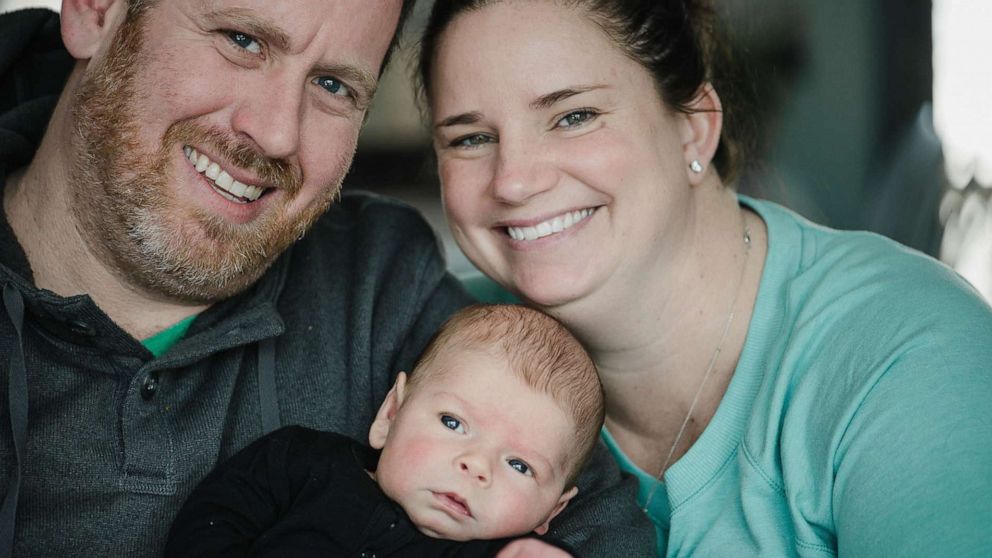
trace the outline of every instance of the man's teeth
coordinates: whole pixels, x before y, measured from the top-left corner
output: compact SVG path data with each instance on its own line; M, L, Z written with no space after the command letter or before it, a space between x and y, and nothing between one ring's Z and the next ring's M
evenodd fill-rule
M577 210L561 215L540 223L534 226L524 227L507 227L507 231L510 237L515 240L525 240L530 241L564 231L588 217L596 210L592 208L585 208L587 209Z
M212 162L203 154L188 146L184 146L184 153L195 169L213 182L217 192L230 201L238 203L245 203L257 200L265 189L260 187L247 185L236 180L216 163Z

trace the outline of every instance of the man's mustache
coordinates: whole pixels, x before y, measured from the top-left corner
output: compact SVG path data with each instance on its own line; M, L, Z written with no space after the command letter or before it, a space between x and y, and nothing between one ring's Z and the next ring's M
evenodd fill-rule
M285 191L290 195L294 195L302 188L302 173L299 167L283 159L272 159L258 152L256 148L247 142L233 137L229 134L213 129L205 128L188 120L177 123L170 127L165 136L165 146L178 144L194 147L205 147L213 151L216 156L250 173L260 181L256 186L265 187L274 187Z

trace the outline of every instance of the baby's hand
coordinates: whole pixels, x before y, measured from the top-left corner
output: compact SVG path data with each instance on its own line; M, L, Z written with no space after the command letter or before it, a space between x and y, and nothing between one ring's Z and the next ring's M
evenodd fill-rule
M515 541L505 547L498 553L496 558L572 558L568 552L539 540L531 538L527 538Z

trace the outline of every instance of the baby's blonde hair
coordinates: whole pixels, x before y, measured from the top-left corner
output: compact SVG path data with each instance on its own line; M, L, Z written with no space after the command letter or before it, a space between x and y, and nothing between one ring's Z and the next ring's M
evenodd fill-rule
M553 317L522 305L480 305L469 306L456 313L443 324L420 357L409 380L408 389L412 391L426 380L436 380L443 375L439 366L430 366L447 351L477 349L489 351L498 350L508 357L511 368L532 388L551 397L572 421L574 429L574 444L568 458L566 489L571 487L591 453L604 420L604 394L595 366L587 352L573 335Z

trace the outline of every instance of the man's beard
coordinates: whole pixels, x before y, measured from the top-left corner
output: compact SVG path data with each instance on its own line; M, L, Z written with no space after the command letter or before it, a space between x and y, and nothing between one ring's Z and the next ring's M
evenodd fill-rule
M137 138L142 124L136 114L135 95L136 68L141 68L141 20L124 21L101 67L81 81L72 112L76 123L70 184L73 213L78 230L92 252L129 287L175 300L198 304L215 302L233 295L251 286L292 242L305 233L329 205L340 188L340 180L321 189L323 194L295 219L287 216L286 205L302 188L301 170L285 161L268 159L250 146L218 131L205 129L188 120L170 125L157 152L142 151ZM284 202L247 224L233 224L209 212L182 205L176 190L169 182L170 165L183 145L208 146L219 157L261 178L261 184L281 188Z

